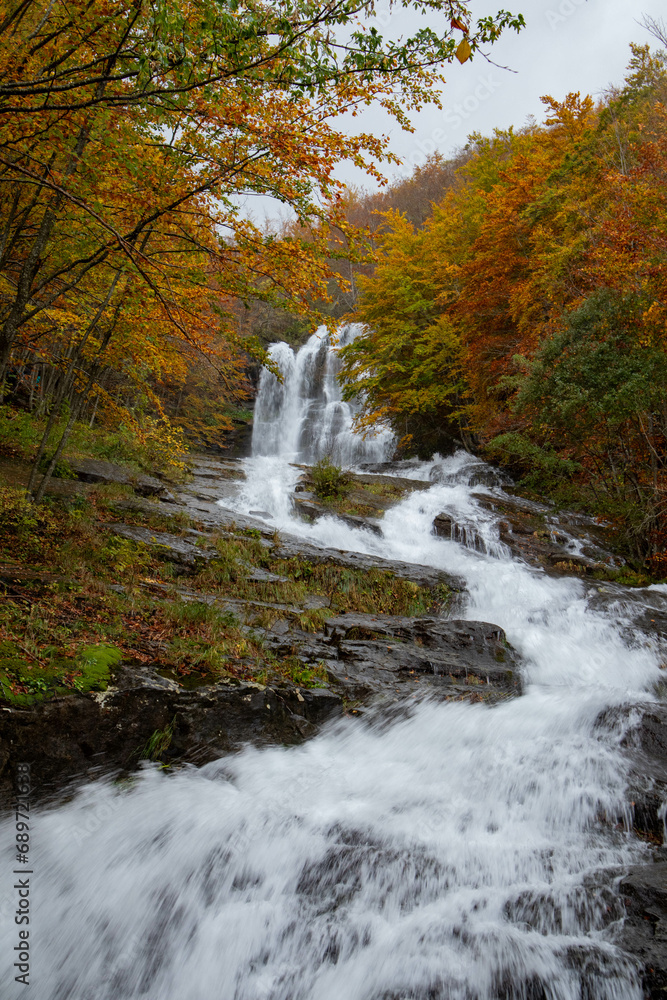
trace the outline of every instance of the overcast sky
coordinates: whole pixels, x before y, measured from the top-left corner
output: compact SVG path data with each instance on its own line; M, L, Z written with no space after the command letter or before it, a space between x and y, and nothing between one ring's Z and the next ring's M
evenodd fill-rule
M544 111L539 97L548 93L560 100L570 91L580 91L598 98L612 84L621 84L630 55L630 41L658 44L639 23L644 13L660 18L667 14L665 0L506 0L501 6L523 13L527 26L519 35L512 32L505 35L488 51L495 63L512 68L512 72L490 65L479 56L462 66L456 63L449 68L442 96L444 109L426 108L414 118L415 134L408 134L385 120L380 127L386 132L389 123L392 150L405 159L404 172L423 159L424 153L435 149L447 155L464 145L468 134L477 131L487 134L495 128L523 125L531 115L542 121ZM475 0L472 11L476 14L491 12L494 0ZM389 31L401 16L392 14ZM366 129L372 120L368 114L363 125Z
M665 0L494 0L472 0L473 16L496 12L501 6L524 15L527 26L521 33L508 32L487 52L497 65L510 67L510 71L488 63L480 56L462 66L456 61L447 70L447 82L442 91L442 111L430 105L412 117L415 133L406 133L380 110L370 108L362 117L350 121L350 127L388 135L390 148L404 160L402 168L386 167L384 172L391 178L409 175L417 164L423 163L427 153L437 151L448 156L464 145L470 132L491 133L494 128L521 127L531 115L540 121L544 118L540 96L548 94L560 100L571 90L600 97L610 85L621 84L630 55L629 42L658 44L639 23L645 13L659 19L667 14ZM393 37L415 32L423 23L400 7L390 10L388 0L377 0L376 17L378 30ZM377 187L371 178L352 166L342 165L335 173L347 183L369 189ZM246 210L255 217L281 215L280 206L269 207L268 199L248 200Z

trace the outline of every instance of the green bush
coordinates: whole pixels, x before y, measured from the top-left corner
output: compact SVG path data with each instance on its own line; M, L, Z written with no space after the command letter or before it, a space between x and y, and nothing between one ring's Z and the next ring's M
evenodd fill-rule
M351 485L349 475L339 467L333 464L329 458L325 457L313 466L311 470L311 477L313 481L315 495L323 500L340 498L348 493Z
M0 410L0 448L27 458L33 453L39 442L42 433L42 429L37 421L29 414L21 410L16 410L7 405L1 405Z
M44 506L35 506L25 489L8 486L0 486L0 529L4 533L11 533L22 538L29 533L38 536L58 531L58 524L52 512Z
M66 459L59 458L56 463L52 474L55 478L66 479L76 479L77 477L70 464ZM40 472L46 473L53 457L49 454L45 454L40 461L38 467Z

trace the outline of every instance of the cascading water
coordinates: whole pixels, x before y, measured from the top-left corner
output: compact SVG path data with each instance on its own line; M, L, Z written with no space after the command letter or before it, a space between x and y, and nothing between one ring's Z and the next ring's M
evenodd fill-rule
M647 700L659 672L657 651L638 635L629 644L618 628L630 624L624 605L596 610L581 580L549 577L513 559L499 542L496 521L470 494L486 467L462 454L411 469L411 476L435 480L430 490L412 494L385 514L382 538L327 517L310 526L291 518L286 493L288 458L317 454L320 440L336 456L325 404L316 423L306 395L296 395L298 361L282 347L274 349L290 380L282 390L265 378L258 403L257 450L238 509L276 499L272 523L319 543L440 567L465 577L469 591L466 617L499 623L525 660L525 695L496 706L423 702L390 723L339 722L300 748L249 750L202 769L169 776L148 770L128 788L91 784L71 801L38 814L34 836L36 883L33 974L43 1000L580 1000L641 1000L634 963L613 946L611 930L621 914L612 879L646 850L615 822L623 813L626 766L610 707ZM445 509L473 525L485 544L481 553L431 533L432 517ZM0 952L4 981L10 983L14 925L4 932ZM304 349L312 360L322 350L311 343ZM302 437L306 410L313 426Z
M296 354L286 343L274 344L270 351L270 357L283 375L282 383L265 368L262 373L254 417L252 449L255 456L280 456L296 462L311 464L326 456L339 465L348 466L364 462L383 462L393 452L394 438L390 430L385 429L364 438L353 431L354 406L342 400L337 376L341 368L337 350L352 341L362 329L358 324L341 327L334 346L325 328L321 327Z

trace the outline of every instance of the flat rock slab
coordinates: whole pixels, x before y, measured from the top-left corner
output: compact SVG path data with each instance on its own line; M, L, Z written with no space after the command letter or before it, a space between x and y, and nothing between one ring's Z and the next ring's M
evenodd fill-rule
M428 694L445 699L464 698L481 701L493 701L521 694L521 676L515 652L507 643L502 629L488 623L446 620L432 617L416 618L382 615L349 614L333 617L325 621L323 633L309 633L283 623L266 631L263 638L276 654L296 656L305 666L324 664L333 687L349 699L369 704L394 702Z
M156 548L163 557L169 561L191 568L216 558L218 554L215 549L199 547L187 539L170 533L153 531L148 528L111 523L105 527L114 534L121 537Z
M325 633L344 664L347 678L371 690L396 689L396 685L419 683L435 692L449 697L451 686L482 698L517 695L521 693L521 682L516 655L498 626L480 622L445 620L431 617L413 618L396 616L351 614L329 619L325 625Z
M92 459L69 462L78 479L84 482L93 483L118 484L131 486L137 494L145 497L167 494L164 484L154 477L139 473L135 474L126 468L107 461Z

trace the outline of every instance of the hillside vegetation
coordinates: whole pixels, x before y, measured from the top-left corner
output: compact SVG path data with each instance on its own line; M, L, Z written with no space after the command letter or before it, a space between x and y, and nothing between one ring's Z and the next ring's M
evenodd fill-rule
M364 394L361 427L389 419L402 437L403 451L425 455L458 439L509 467L524 488L595 512L616 525L627 552L664 577L667 565L667 57L633 44L625 84L598 103L575 92L560 100L544 96L545 122L519 129L472 136L452 179L448 176L446 189L422 225L395 208L383 214L374 272L359 277L361 296L354 317L368 325L367 334L344 349L345 395Z

